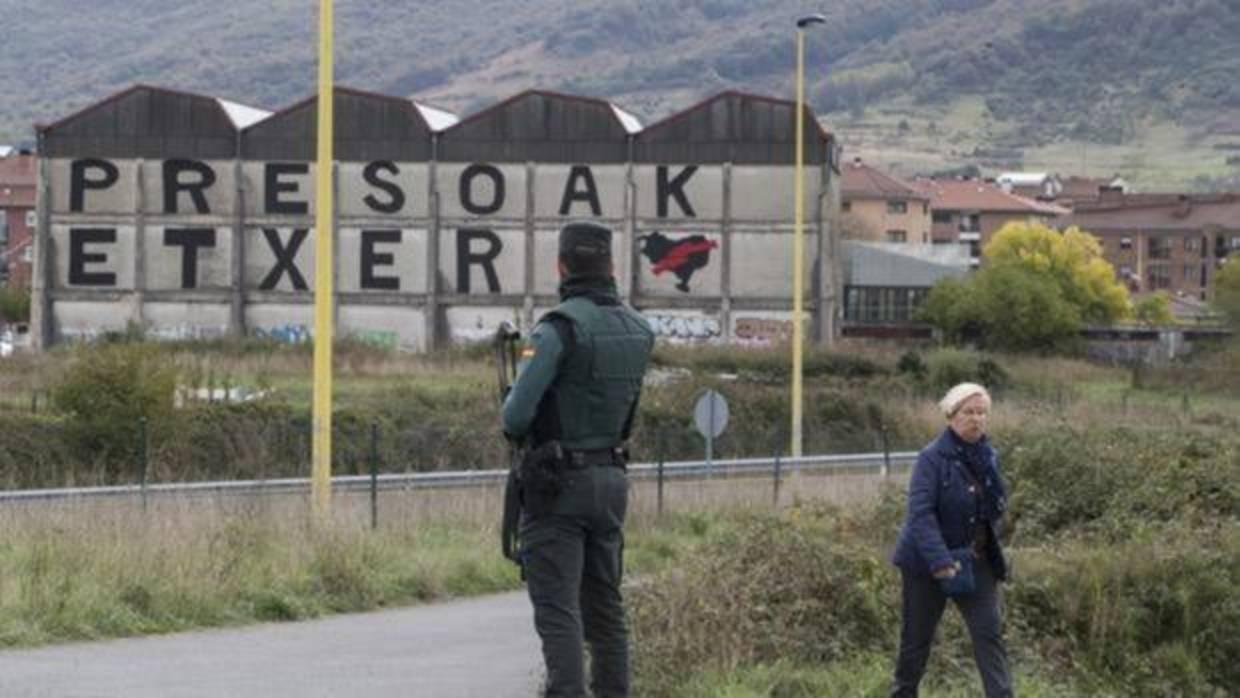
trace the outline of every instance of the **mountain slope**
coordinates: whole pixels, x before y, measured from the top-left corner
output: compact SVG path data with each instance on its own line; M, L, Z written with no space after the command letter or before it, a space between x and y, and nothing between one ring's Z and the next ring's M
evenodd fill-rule
M807 77L809 98L854 151L906 173L964 164L1004 167L1051 165L1098 171L1115 170L1148 185L1221 186L1240 173L1229 147L1240 143L1240 53L1240 4L1232 0L1171 0L1155 5L1139 0L843 0L825 4L828 22L807 32ZM571 5L550 0L466 0L435 2L337 0L337 81L390 94L411 94L464 113L531 86L608 97L650 121L720 90L732 88L780 96L792 94L794 18L820 4L782 0L579 0ZM58 118L135 82L159 84L277 108L314 92L317 18L312 1L270 0L259 9L243 0L200 3L187 0L41 0L0 0L8 28L0 63L0 142L30 140L30 123Z

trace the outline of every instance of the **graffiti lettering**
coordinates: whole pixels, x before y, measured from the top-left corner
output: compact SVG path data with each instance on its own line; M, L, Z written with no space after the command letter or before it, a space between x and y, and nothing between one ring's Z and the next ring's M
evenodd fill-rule
M657 337L675 342L696 342L717 340L721 335L721 327L717 318L708 316L684 315L647 314L646 318L650 323Z
M743 344L768 345L789 343L792 333L792 322L788 320L750 317L752 318L737 318L734 327L734 336L737 342Z
M252 335L258 338L269 339L282 343L291 344L297 344L311 341L313 337L311 329L304 324L285 324L265 328L256 327L251 330Z

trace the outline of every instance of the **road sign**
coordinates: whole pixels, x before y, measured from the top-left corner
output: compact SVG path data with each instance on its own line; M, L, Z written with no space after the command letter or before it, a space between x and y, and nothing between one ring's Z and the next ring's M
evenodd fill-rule
M729 416L728 405L726 400L718 391L707 389L698 399L695 406L694 415L695 424L698 431L708 440L716 438L722 434L727 425Z

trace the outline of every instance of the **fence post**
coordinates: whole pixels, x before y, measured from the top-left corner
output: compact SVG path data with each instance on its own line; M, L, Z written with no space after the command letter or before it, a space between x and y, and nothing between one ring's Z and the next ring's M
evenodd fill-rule
M890 458L890 445L889 432L886 422L880 424L880 433L882 442L883 454L883 464L881 474L882 478L885 479L889 478L891 465Z
M142 507L144 514L147 512L148 506L148 439L147 418L143 415L139 420L140 433L139 442L140 492L141 490Z
M784 443L784 438L782 429L778 427L775 430L775 435L773 489L773 507L778 510L779 504L781 481L782 453L782 447Z
M657 475L657 518L662 518L664 506L664 474L665 452L665 432L663 428L657 432L656 443Z
M378 426L377 422L372 422L371 429L370 452L370 493L371 515L371 524L372 530L377 530L378 522L377 489L378 465Z
M31 414L37 414L38 410L38 390L34 390L31 394Z

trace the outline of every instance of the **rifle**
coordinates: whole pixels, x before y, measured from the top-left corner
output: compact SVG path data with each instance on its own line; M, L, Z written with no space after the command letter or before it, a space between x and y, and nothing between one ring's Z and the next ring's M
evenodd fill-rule
M504 557L520 565L518 535L521 506L518 478L519 454L518 444L509 442L509 470L505 485L503 511L501 525L501 550ZM521 335L511 324L505 321L498 326L494 339L494 352L497 372L498 390L498 397L501 407L516 377L518 357L518 346Z

